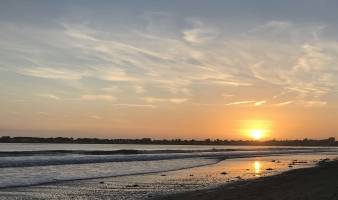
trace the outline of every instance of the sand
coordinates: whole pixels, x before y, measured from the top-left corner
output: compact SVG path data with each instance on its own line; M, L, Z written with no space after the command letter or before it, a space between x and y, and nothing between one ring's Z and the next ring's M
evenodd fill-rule
M268 177L264 177L257 179L248 181L244 181L226 185L211 189L200 190L166 196L162 196L155 199L168 200L245 200L338 200L338 161L332 161L319 164L317 167L293 170L277 175Z

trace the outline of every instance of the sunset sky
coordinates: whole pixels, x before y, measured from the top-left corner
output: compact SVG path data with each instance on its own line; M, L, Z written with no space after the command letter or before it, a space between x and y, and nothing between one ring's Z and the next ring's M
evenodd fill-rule
M116 138L194 138L249 139L248 134L254 130L262 130L265 139L326 138L331 136L338 137L338 1L320 0L285 0L281 1L267 0L227 0L211 1L193 0L147 1L143 0L127 1L82 0L62 1L31 1L1 0L0 7L0 135L21 136L60 136Z

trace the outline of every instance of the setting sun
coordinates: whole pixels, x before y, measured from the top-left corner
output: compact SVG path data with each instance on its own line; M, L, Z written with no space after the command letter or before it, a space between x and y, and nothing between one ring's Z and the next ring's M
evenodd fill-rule
M273 125L271 121L270 120L266 120L263 119L259 120L242 120L240 124L238 125L240 126L239 131L243 138L257 140L268 139L271 135L271 133L273 129Z
M263 136L263 130L255 129L256 130L252 130L250 131L250 135L253 139L257 140L260 140Z

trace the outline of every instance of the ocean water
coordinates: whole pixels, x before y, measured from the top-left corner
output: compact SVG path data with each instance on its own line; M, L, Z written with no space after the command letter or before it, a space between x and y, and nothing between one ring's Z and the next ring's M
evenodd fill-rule
M0 189L16 188L16 187L41 185L62 183L66 181L75 181L108 178L115 177L122 180L121 177L136 177L148 175L150 178L153 173L170 173L174 171L177 173L188 170L190 172L197 169L206 169L204 174L213 170L221 179L220 183L230 180L220 176L220 168L216 169L221 163L226 162L226 166L232 166L233 171L236 167L243 170L243 166L237 165L239 159L247 159L256 158L264 157L281 156L289 157L297 155L301 158L307 156L311 158L321 158L324 156L334 156L338 155L338 148L310 147L272 147L250 146L220 146L176 145L135 145L83 144L0 144ZM256 172L261 170L258 163L250 164L249 169L256 165ZM287 161L282 164L277 166L283 166L283 170L287 169ZM260 173L251 172L256 176L248 176L251 177L257 177ZM241 176L245 178L245 171L241 171ZM206 185L210 184L214 179L210 179L208 183L203 183ZM307 159L305 167L311 159Z

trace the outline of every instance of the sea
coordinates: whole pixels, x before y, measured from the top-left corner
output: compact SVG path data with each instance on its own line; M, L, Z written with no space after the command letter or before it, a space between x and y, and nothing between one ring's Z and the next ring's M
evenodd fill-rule
M84 197L92 198L93 192L105 186L106 190L97 195L115 195L115 199L139 199L178 192L216 186L222 184L281 173L291 169L314 166L316 162L325 159L335 159L338 155L338 147L314 147L238 146L183 145L96 144L53 144L11 143L0 143L0 196L7 199L20 197L23 193L27 199L34 199L45 191L49 199L73 199L79 196L79 190L83 192ZM35 188L39 193L33 192Z

